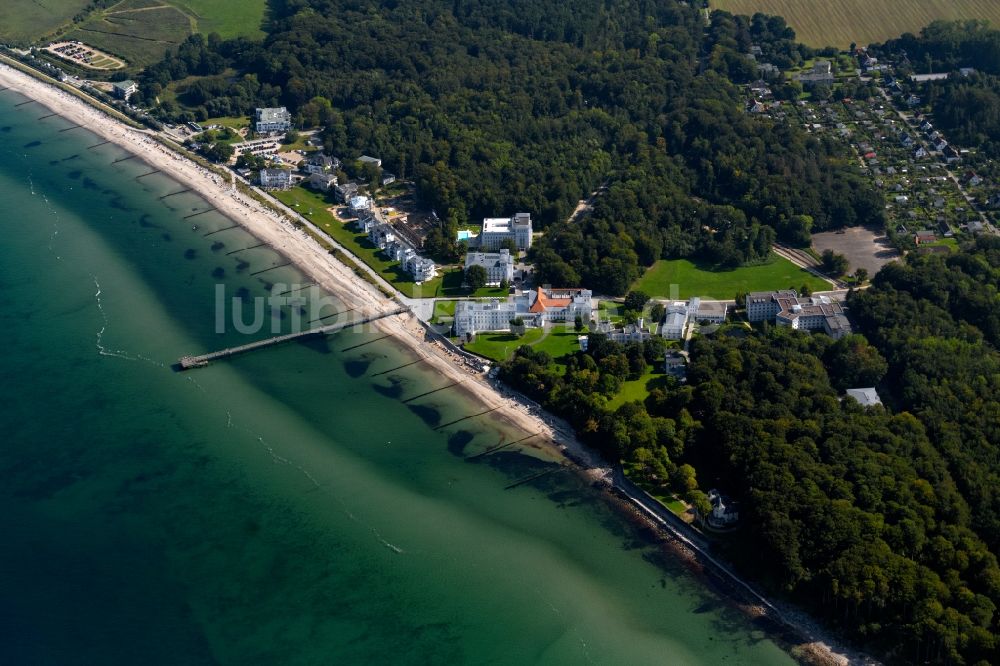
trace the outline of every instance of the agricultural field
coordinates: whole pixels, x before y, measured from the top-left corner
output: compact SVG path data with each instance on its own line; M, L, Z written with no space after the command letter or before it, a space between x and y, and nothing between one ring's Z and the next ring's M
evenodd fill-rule
M760 12L784 17L789 25L795 30L798 40L812 47L835 46L845 48L852 42L864 45L897 37L905 32L917 33L923 27L935 20L985 19L1000 27L1000 3L995 0L748 0L710 0L711 8L749 15Z
M71 21L73 17L86 8L91 0L52 0L42 3L37 0L3 0L0 15L0 42L8 42L20 45L26 45L54 32Z
M43 4L35 0L3 0L3 9L0 13L0 42L27 44L58 33L60 38L81 41L127 60L130 67L140 68L160 59L165 51L194 33L209 34L214 32L225 38L239 36L258 37L263 35L262 26L266 16L267 0L126 0L102 10L95 11L74 26L71 20L87 8L90 0L49 0Z
M786 259L773 255L766 264L721 270L687 260L662 260L653 265L632 287L655 298L686 299L696 297L732 300L738 292L760 291L792 288L797 289L806 284L813 291L824 291L832 288L828 282L814 276Z
M66 39L77 40L96 47L125 59L131 67L143 67L159 60L168 49L177 45L196 30L195 20L172 5L146 0L127 0L106 10L94 13L86 20L65 35Z

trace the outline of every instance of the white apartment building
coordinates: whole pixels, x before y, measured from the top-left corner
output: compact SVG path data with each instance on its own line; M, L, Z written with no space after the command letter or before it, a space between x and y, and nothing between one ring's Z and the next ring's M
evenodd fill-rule
M512 282L514 274L514 260L508 249L503 249L498 252L470 252L466 254L465 266L466 270L475 265L483 266L487 273L487 285L498 285L505 281Z
M522 250L530 249L532 242L532 221L529 213L518 213L510 218L484 218L482 233L479 237L480 248L484 250L497 250L508 240L513 240L517 249Z
M289 189L291 186L291 171L287 169L262 169L259 174L259 181L262 188L269 189Z
M255 131L259 133L272 132L284 132L291 128L291 115L284 106L275 108L257 108L255 111Z

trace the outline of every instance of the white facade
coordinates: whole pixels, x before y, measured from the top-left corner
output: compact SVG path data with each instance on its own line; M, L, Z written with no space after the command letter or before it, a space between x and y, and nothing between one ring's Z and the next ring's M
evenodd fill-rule
M286 169L262 169L259 174L259 181L262 188L269 189L287 189L291 187L291 171Z
M487 285L498 285L505 281L512 282L514 274L514 259L506 248L496 252L470 252L466 254L465 266L466 270L475 265L483 266L487 273Z
M688 307L686 303L682 302L675 302L667 306L665 319L661 328L661 334L663 338L678 340L682 339L688 322Z
M436 274L436 265L431 259L419 256L414 253L403 260L403 269L411 274L415 282L420 283L434 278Z
M505 301L494 299L487 301L461 301L457 304L454 323L456 335L462 336L469 332L510 330L509 320L519 316L528 326L542 326L549 323L573 323L578 316L585 322L590 322L593 312L592 291L583 289L553 289L540 287L532 291L521 292Z
M454 325L456 335L460 336L481 331L501 331L510 329L510 321L518 316L517 304L512 301L501 301L497 299L492 299L483 302L471 301L459 301L456 305Z
M372 202L369 197L361 195L351 197L349 204L352 211L355 215L371 210Z
M286 131L291 128L291 115L284 106L275 108L257 108L255 111L255 131L259 133L270 132L281 132Z
M484 218L483 228L479 238L480 247L485 250L497 250L508 240L513 240L517 249L522 250L530 249L532 241L532 221L529 213L518 213L510 218Z

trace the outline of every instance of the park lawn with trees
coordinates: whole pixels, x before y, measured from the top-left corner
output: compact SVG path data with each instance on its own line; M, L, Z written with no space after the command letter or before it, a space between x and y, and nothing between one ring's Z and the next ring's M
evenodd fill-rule
M523 336L507 332L485 333L477 334L474 341L463 345L466 350L499 362L509 360L520 346L526 346L549 355L557 362L566 355L579 350L578 334L572 326L555 325L542 328L528 328Z
M734 299L738 293L784 289L792 288L798 290L805 284L812 291L824 291L832 288L830 284L778 255L771 255L766 263L729 269L723 269L686 259L658 261L633 285L633 289L640 290L655 298L674 298L685 299L697 297L725 300ZM677 291L673 292L675 284Z

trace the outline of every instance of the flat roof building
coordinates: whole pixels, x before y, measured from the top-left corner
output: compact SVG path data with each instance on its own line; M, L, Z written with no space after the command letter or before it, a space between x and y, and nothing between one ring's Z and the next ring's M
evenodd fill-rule
M284 106L274 108L257 108L255 111L255 131L259 133L274 132L281 132L286 131L291 128L291 115Z
M532 242L532 221L529 213L518 213L510 218L484 218L482 233L479 237L480 247L486 250L496 250L501 248L507 240L512 240L517 250L525 250L530 249Z
M470 252L466 254L465 266L466 270L475 265L481 266L487 271L487 285L498 285L505 281L509 283L513 281L514 271L514 259L507 248L495 252Z

